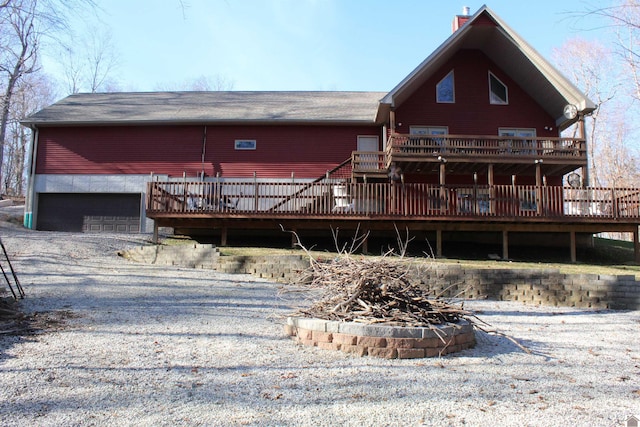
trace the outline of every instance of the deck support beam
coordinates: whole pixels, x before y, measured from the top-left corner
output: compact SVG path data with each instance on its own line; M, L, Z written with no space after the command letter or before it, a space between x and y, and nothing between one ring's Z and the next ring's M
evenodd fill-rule
M502 244L503 260L508 260L509 258L509 250L508 235L508 231L503 229L502 234Z
M158 229L158 225L157 221L154 220L153 223L153 234L152 241L154 244L158 244L159 240Z
M494 166L492 163L487 166L487 183L489 187L489 206L490 214L494 215L496 211L495 204L495 198L496 194L494 186Z
M442 256L442 229L437 229L436 232L436 254L437 258L441 258Z
M575 263L577 262L576 243L576 234L575 230L571 230L570 233L570 251L571 263Z
M446 183L446 160L441 160L439 171L440 198L440 209L443 213L447 212L448 208L447 192L445 187Z
M634 250L634 256L635 262L636 264L640 264L640 236L638 228L636 226L633 232Z
M220 245L224 247L225 246L227 246L228 231L227 227L222 227L221 230L221 234Z

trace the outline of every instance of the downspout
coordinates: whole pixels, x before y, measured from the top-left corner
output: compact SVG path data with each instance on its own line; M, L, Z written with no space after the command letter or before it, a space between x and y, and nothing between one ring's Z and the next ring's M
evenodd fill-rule
M36 164L39 135L39 130L36 125L31 125L30 127L32 131L32 141L29 155L30 163L28 179L27 193L25 197L25 207L23 224L25 228L34 229L35 192L35 186Z

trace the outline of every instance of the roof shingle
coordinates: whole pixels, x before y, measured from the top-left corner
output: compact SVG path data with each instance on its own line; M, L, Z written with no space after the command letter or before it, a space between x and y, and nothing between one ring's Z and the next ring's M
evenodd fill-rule
M243 122L356 123L375 123L380 99L387 94L383 92L293 92L289 91L261 92L227 91L229 92L150 92L73 94L39 111L23 121L24 125L120 124L153 123L235 123Z

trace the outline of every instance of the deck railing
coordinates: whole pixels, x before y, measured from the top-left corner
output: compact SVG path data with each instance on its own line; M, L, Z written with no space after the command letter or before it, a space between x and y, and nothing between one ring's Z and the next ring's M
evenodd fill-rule
M323 182L264 182L247 180L243 181L199 182L149 182L147 196L147 214L152 217L159 214L182 216L209 214L220 216L291 216L303 218L318 217L362 217L387 219L404 218L456 217L461 219L476 218L551 218L640 219L640 189L594 188L579 189L556 186L473 185L465 186L414 184Z
M387 145L387 155L424 155L431 156L435 155L486 156L504 156L519 157L523 156L539 158L552 158L565 159L569 157L574 158L586 158L586 145L584 139L569 138L486 136L452 135L418 135L392 134Z
M355 151L352 154L352 170L357 173L364 173L362 174L371 173L375 174L386 171L387 166L387 160L385 152L377 151L373 152Z

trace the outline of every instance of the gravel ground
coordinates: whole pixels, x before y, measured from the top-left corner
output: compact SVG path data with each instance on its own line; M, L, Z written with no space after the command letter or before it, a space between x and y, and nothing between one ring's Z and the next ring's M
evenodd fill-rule
M39 312L36 318L49 326L31 337L0 336L0 418L3 426L148 425L362 426L367 425L412 426L424 425L523 426L618 426L633 415L640 418L640 313L523 306L516 303L481 301L467 303L466 307L478 310L481 318L534 350L529 355L504 338L480 335L475 349L437 359L385 360L299 346L282 333L282 316L290 312L294 300L279 297L277 284L248 276L220 274L208 271L134 264L116 256L116 251L139 244L149 236L105 236L30 231L1 222L0 234L7 247L28 297L21 303L27 313Z

